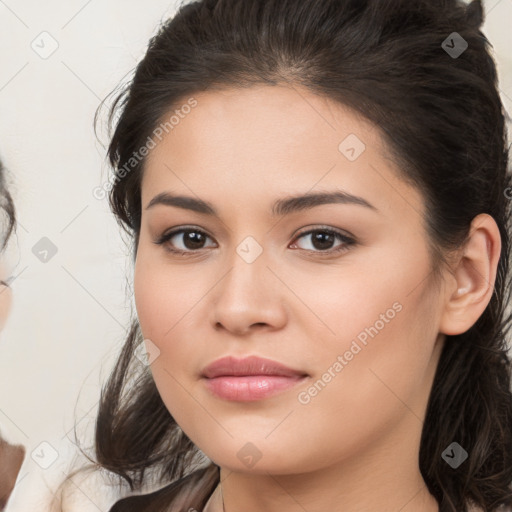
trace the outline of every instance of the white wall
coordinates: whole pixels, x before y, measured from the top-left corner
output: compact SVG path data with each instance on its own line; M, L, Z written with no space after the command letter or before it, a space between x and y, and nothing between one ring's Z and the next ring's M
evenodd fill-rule
M9 251L7 264L14 274L12 312L0 341L0 424L11 440L23 443L28 450L10 510L42 510L43 482L58 480L66 469L71 447L66 435L73 439L73 425L89 412L79 428L90 425L99 396L100 378L106 376L128 324L130 301L126 299L126 271L129 266L128 253L105 201L95 199L91 191L106 180L105 151L97 141L92 126L95 110L101 101L134 66L143 55L148 41L160 21L173 13L176 2L165 1L105 0L6 0L0 3L0 153L14 180L12 187L19 216L18 243ZM32 460L31 453L42 442L48 442L60 455L46 471ZM48 237L59 251L48 262L42 263L31 251L42 237ZM32 49L31 43L43 53L58 43L58 49L45 60ZM51 461L52 451L47 446L37 459L42 463ZM58 42L53 44L49 36L38 37L45 30Z
M0 426L10 439L25 444L27 455L9 510L42 510L45 481L52 485L67 469L72 451L73 427L77 421L80 429L91 428L98 397L100 381L107 375L128 324L131 301L126 299L126 273L130 266L128 254L106 202L93 198L92 190L105 180L108 170L104 161L104 148L96 141L92 126L94 113L99 103L133 67L141 57L160 20L172 15L178 3L162 0L143 2L132 0L2 0L0 6L0 153L14 180L12 188L19 217L18 243L9 250L7 264L16 278L13 282L13 309L0 341ZM484 2L488 14L484 30L496 50L503 102L512 116L512 0L490 0ZM79 510L106 510L114 498L106 493L94 495L84 487L80 492L84 501ZM31 250L44 237L49 238L58 251L47 263L41 262ZM53 449L41 442L49 443L59 456L46 471L32 459L31 454L43 465L52 461ZM41 58L31 45L44 56L57 44L57 50L47 58Z

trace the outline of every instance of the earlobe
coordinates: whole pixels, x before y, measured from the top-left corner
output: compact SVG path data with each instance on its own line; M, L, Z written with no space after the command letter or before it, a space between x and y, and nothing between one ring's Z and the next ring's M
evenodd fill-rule
M468 239L466 244L453 268L454 283L451 288L446 290L446 301L439 328L441 333L449 335L462 334L472 327L485 310L492 296L496 277L498 263L501 251L501 239L498 227L493 218L487 214L481 214L473 219Z

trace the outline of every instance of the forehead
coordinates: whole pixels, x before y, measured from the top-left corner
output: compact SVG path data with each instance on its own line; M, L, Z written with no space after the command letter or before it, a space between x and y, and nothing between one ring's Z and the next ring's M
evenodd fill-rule
M401 179L376 126L346 106L297 86L260 86L243 89L226 89L203 92L194 95L195 106L174 117L180 121L167 129L147 158L142 183L143 204L147 204L154 195L166 191L193 193L213 202L227 200L244 206L249 201L266 201L292 193L305 193L317 189L341 188L352 194L364 197L385 209L402 208L402 214L414 207L419 212L422 208L422 199L419 193ZM163 119L169 118L181 108L177 104Z

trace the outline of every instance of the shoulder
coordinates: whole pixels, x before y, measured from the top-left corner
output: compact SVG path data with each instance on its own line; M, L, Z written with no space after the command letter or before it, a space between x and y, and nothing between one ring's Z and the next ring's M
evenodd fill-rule
M184 500L188 500L188 507L200 510L211 494L214 490L218 482L218 466L211 464L203 468L199 469L180 479L154 492L148 494L126 497L116 502L109 511L110 512L154 512L171 510L169 507L175 504L179 498L180 504L185 505Z

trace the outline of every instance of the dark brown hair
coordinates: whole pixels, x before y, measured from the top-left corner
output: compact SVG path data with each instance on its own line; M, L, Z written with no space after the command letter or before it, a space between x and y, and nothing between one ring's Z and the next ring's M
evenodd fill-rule
M424 198L429 214L425 222L434 257L433 268L444 262L444 254L465 244L472 219L482 212L493 216L499 228L502 246L494 292L484 313L466 333L447 337L436 373L423 426L419 457L421 474L443 512L464 512L472 502L486 511L497 511L499 505L512 506L512 416L511 367L506 340L512 318L506 307L511 294L510 263L510 214L507 134L504 109L498 92L496 65L490 54L490 43L480 30L484 17L481 1L475 0L468 5L456 0L204 0L185 3L151 40L146 55L137 66L133 79L118 95L110 111L110 122L114 127L107 154L114 171L114 183L109 198L115 216L133 240L133 255L137 249L141 217L141 181L145 159L127 168L128 163L170 111L201 90L283 84L298 85L353 109L378 127L404 179L416 186ZM218 467L207 461L173 419L159 395L148 368L137 363L133 352L142 340L139 325L134 321L120 357L102 392L96 427L95 447L98 464L125 479L132 489L140 489L151 473L158 483L171 485L148 497L130 497L112 510L178 510L177 499L188 491L189 498L183 510L193 507L200 511L218 479ZM468 460L454 471L440 455L455 440L470 454ZM449 52L457 40L468 44L459 56ZM192 466L204 463L201 470L191 473Z
M0 252L4 250L7 244L9 239L16 227L16 216L14 204L6 182L6 171L1 161L0 162L0 208L3 212L8 222L2 226L0 248Z
M1 161L0 162L0 209L3 217L7 221L2 223L2 228L0 231L0 253L5 249L12 234L16 227L16 214L13 200L7 186L6 179L6 171ZM6 281L0 280L0 284L7 286L10 286Z

